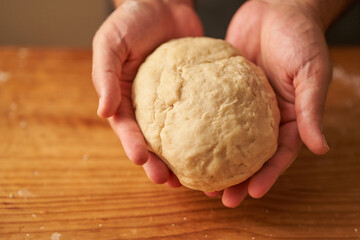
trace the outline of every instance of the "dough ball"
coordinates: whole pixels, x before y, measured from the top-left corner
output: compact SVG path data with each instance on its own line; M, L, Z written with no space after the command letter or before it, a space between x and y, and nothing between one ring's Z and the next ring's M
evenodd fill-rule
M222 40L203 37L176 39L163 44L154 51L140 67L132 87L133 104L137 121L147 142L149 150L159 156L175 174L183 185L189 188L209 192L221 190L244 181L258 171L267 160L274 154L277 148L278 132L280 117L275 95L267 79L261 69L241 56L237 50L228 43Z

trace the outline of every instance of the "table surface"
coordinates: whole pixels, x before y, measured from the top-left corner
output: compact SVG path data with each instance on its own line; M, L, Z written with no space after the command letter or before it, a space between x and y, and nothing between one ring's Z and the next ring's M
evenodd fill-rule
M0 239L61 239L190 239L360 239L360 46L348 47L331 47L331 53L334 65L334 78L329 91L325 112L324 128L331 150L325 156L316 156L304 148L296 161L279 179L271 191L261 199L248 198L236 209L226 209L218 198L212 199L199 192L184 188L172 189L164 185L155 185L148 180L141 167L133 165L126 157L119 141L106 122L96 116L97 98L91 82L91 54L90 50L0 47Z

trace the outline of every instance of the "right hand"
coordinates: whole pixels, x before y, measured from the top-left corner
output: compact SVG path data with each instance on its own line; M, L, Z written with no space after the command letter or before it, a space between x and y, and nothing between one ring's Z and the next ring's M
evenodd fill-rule
M161 44L171 39L189 36L203 36L203 31L200 21L193 8L192 0L130 0L123 3L110 15L97 32L93 41L93 68L92 77L94 85L99 97L98 116L108 119L109 123L119 138L127 155L135 164L143 166L147 175L152 182L161 184L167 182L171 186L180 186L178 179L158 157L148 152L145 140L136 121L131 99L131 87L139 66L152 51Z

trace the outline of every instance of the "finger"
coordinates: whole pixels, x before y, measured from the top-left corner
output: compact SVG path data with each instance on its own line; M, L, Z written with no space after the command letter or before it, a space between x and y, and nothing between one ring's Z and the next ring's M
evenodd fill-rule
M238 206L245 198L247 194L247 191L248 181L246 181L241 183L230 187L224 190L222 197L222 201L225 207L234 208Z
M127 57L126 46L120 35L119 37L119 32L111 22L111 18L109 18L100 28L96 34L93 41L93 53L92 80L99 97L98 115L101 117L107 118L115 114L120 104L121 98L120 80L123 63Z
M301 142L297 128L296 122L292 121L284 124L280 127L279 134L279 143L278 148L274 156L264 164L264 166L251 178L249 182L248 191L249 195L255 198L259 198L266 194L270 189L273 185L279 176L288 168L295 159L301 147Z
M167 182L168 186L175 188L181 187L182 185L175 174L171 171L169 171L169 177Z
M249 3L249 1L243 4L236 12L233 16L230 22L226 33L225 40L231 44L239 50L241 55L253 62L257 62L259 54L259 49L261 37L260 38L261 30L262 29L251 26L261 26L262 17L258 17L254 18L253 14L260 11L260 13L265 6L261 3L253 2ZM244 19L246 19L246 24L244 24ZM249 41L249 36L251 36L251 41Z
M138 165L144 164L148 159L148 152L146 143L138 125L133 117L121 115L119 114L109 118L109 122L114 131L118 136L124 148L125 152L132 162ZM125 104L124 100L121 104Z
M204 192L205 195L212 198L217 197L221 195L222 191L216 191L214 192Z
M301 138L307 147L313 152L317 154L323 154L327 152L329 148L323 133L322 126L323 113L327 90L331 77L331 72L330 68L331 64L329 58L325 56L316 58L304 66L302 68L294 79L295 95L296 95L295 106L299 131Z
M153 153L149 153L149 157L147 161L143 166L144 169L149 179L153 182L157 184L162 184L167 182L169 178L169 170L165 163L161 160L154 154Z

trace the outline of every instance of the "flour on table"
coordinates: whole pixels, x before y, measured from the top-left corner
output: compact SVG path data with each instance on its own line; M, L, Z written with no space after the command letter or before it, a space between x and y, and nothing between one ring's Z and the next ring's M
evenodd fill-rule
M54 233L50 236L50 240L60 240L61 236L61 234L56 232Z
M19 58L21 59L25 59L29 54L29 50L26 48L20 48L17 53Z
M336 79L337 79L344 83L348 86L352 88L359 96L360 94L360 75L353 74L346 71L344 68L335 66L333 69L333 78Z
M10 110L13 112L17 111L18 107L17 103L14 102L10 104Z
M3 83L9 80L10 74L9 73L0 71L0 83Z
M27 189L21 189L19 190L18 191L18 195L21 197L27 198L28 197L35 197L35 195Z

